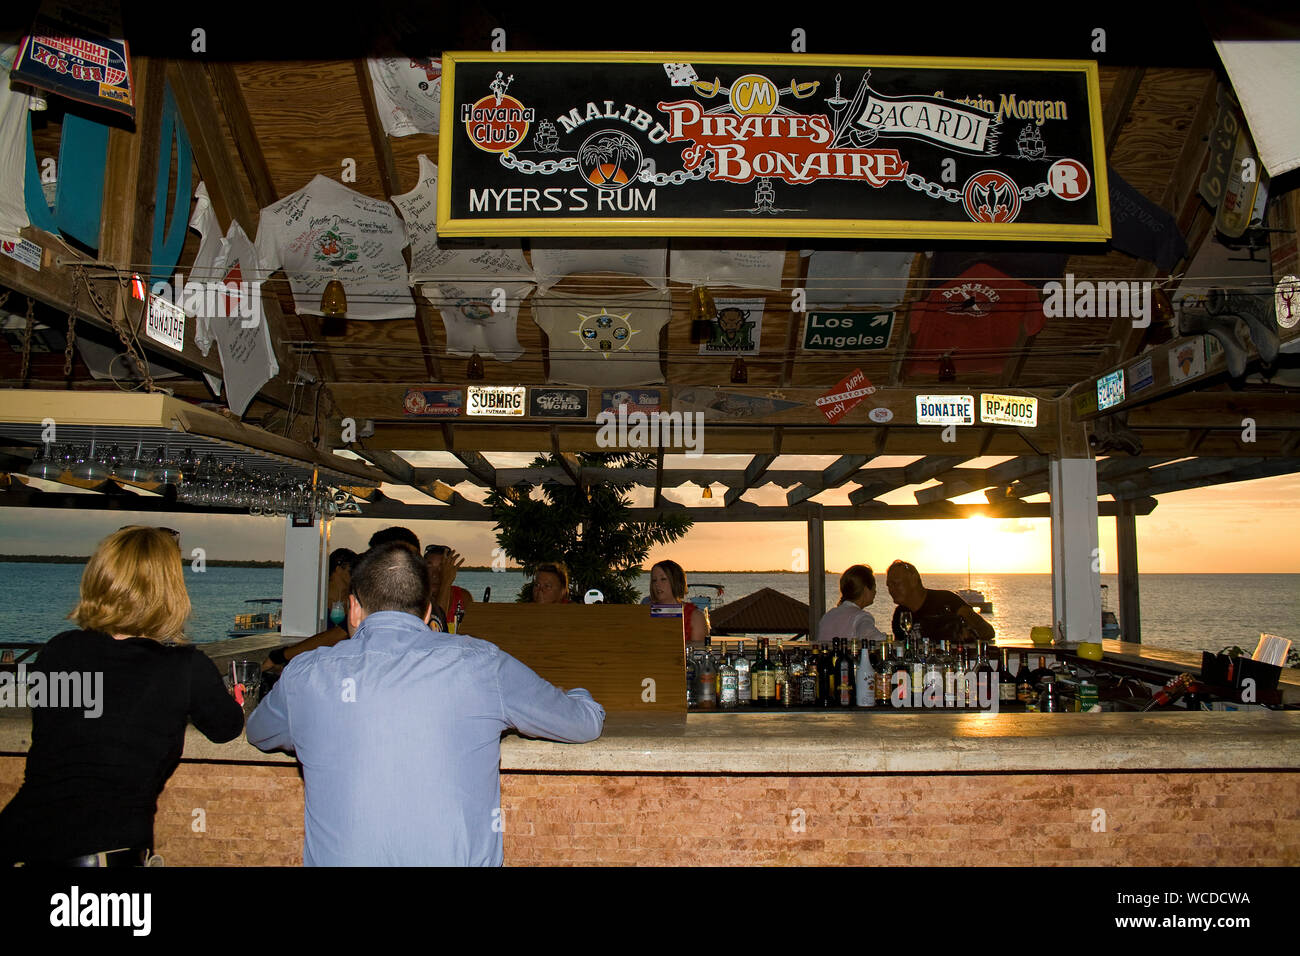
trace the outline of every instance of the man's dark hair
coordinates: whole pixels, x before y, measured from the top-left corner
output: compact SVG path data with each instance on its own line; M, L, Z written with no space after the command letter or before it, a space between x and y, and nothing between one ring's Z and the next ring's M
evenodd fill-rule
M429 604L430 584L427 566L417 550L404 541L392 541L370 549L359 558L352 571L351 591L367 615L382 611L398 611L411 614L422 619Z
M331 576L338 567L345 567L350 570L357 560L359 556L355 552L350 549L344 548L337 548L329 555L329 572Z
M399 526L393 526L376 532L372 535L368 543L368 548L372 549L380 545L396 542L400 542L408 544L418 552L420 548L420 543L418 538L410 529Z

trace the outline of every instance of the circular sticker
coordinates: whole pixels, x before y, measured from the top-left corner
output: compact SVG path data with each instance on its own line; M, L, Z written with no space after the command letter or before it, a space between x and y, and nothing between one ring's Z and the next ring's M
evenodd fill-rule
M1073 202L1081 199L1089 193L1091 186L1091 176L1086 167L1077 160L1067 158L1056 161L1048 170L1047 182L1052 193L1062 200Z
M605 129L592 134L582 143L577 156L578 166L583 178L594 187L609 189L621 189L635 181L642 162L642 152L638 143L629 135L619 130Z
M1300 320L1300 280L1294 275L1286 275L1279 282L1275 291L1275 309L1278 325L1284 328L1293 328Z
M535 112L512 96L488 94L463 111L465 127L468 135L475 146L488 152L505 152L513 149L521 143L527 134Z
M1021 203L1017 184L1002 172L994 170L984 170L972 176L965 186L963 192L963 205L969 217L976 222L995 223L1009 223L1015 220L1020 210Z
M893 413L889 408L883 407L876 407L871 409L868 414L870 419L874 422L883 424L891 421L893 417Z

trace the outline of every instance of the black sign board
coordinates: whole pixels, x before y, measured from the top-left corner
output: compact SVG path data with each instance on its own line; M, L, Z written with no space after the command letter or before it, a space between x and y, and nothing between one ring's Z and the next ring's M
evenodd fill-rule
M584 419L588 417L588 391L584 388L552 388L532 387L528 393L528 413L531 418L571 418Z
M449 54L444 54L437 231L446 236L590 235L845 236L1030 240L1106 240L1110 234L1097 67L1092 61L965 60L797 55L607 53Z

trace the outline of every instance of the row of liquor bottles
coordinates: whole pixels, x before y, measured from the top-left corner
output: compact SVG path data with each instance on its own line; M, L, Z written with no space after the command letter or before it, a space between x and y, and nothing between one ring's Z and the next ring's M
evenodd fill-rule
M901 706L923 699L944 707L978 707L986 703L989 692L1001 704L1019 703L1034 707L1059 674L1038 657L1038 668L1030 668L1028 653L1012 659L1007 648L991 655L983 642L974 648L942 641L932 643L915 633L906 641L864 642L836 639L829 644L813 644L787 648L780 641L775 652L767 639L758 640L752 662L743 645L693 648L686 658L687 703L690 710L727 710L751 706L778 707L868 708L879 706Z

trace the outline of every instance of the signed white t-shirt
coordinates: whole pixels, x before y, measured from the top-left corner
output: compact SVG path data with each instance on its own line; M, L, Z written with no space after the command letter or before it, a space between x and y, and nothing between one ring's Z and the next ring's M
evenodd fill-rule
M534 273L524 258L520 242L507 240L445 240L440 243L436 230L438 167L424 153L418 156L420 170L419 181L414 190L391 198L405 220L411 244L411 282L434 280L464 281L493 277L531 279Z
M402 221L388 201L375 200L319 174L307 186L261 210L256 245L259 262L268 273L283 267L288 277L298 313L320 315L320 297L327 283L336 277L343 283L348 302L347 318L373 320L415 317L415 305L408 287L406 263L401 253L408 241Z

